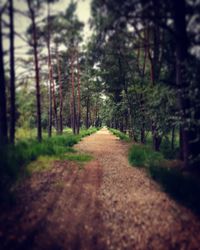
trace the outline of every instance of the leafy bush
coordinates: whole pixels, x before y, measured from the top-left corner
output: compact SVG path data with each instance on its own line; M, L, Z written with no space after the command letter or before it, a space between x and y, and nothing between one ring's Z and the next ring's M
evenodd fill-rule
M149 166L157 164L164 159L162 154L158 152L153 151L150 147L143 145L134 145L130 148L129 153L129 162L133 165L140 166L138 167L147 166L147 167Z
M175 146L173 150L171 147L171 143L168 137L165 137L162 141L161 145L160 150L166 159L176 159L178 155L179 151L179 144L178 146L175 142L175 145L173 146Z
M161 142L160 148L160 152L163 154L164 158L169 159L176 159L179 153L179 135L177 131L176 132L175 134L174 149L171 148L171 141L170 136L169 134L164 136ZM148 133L146 140L146 144L152 147L153 141L152 134L150 133Z

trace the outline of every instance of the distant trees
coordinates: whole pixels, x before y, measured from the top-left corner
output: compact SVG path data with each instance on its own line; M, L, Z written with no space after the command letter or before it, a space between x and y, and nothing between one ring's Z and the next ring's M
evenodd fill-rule
M54 123L57 133L62 133L63 129L63 109L64 95L70 92L71 88L70 85L73 86L74 84L74 91L77 89L80 84L80 67L78 71L78 64L74 62L78 59L76 57L78 45L81 40L80 33L83 27L83 25L77 18L75 14L76 4L72 2L68 7L65 13L57 15L50 13L50 9L51 3L56 2L52 0L46 2L47 10L47 18L43 19L40 25L37 29L38 38L41 42L40 46L44 47L46 43L47 52L48 72L48 101L49 105L48 112L48 135L51 136L52 132L52 127ZM77 129L78 122L77 117L76 107L77 103L75 103L76 93L74 92L74 96L73 110L75 110L74 114L71 111L71 119L74 115L74 124L67 124L73 127L74 126L74 133L80 132L78 127ZM61 45L66 48L65 49L68 57L62 58L62 53L58 50ZM79 81L79 84L72 81L73 77L75 81ZM74 71L69 72L72 67ZM67 63L63 64L64 60ZM80 87L78 93L80 94ZM41 5L36 7L41 7ZM68 114L65 115L68 117ZM71 93L72 96L72 90Z
M147 143L150 133L152 138L152 146L155 150L159 150L163 140L171 135L171 148L175 149L175 138L178 131L180 131L180 153L185 166L198 165L200 155L198 150L200 143L199 78L199 60L194 52L199 44L199 36L194 28L194 22L198 23L200 4L192 1L178 0L173 2L169 1L142 0L138 1L130 0L118 1L92 0L92 16L91 23L94 30L94 34L84 49L81 47L83 24L76 15L76 3L72 1L63 13L56 14L50 11L51 4L56 0L40 1L25 0L28 10L28 14L31 24L26 35L34 60L34 82L31 78L31 73L27 78L21 80L22 86L17 94L17 103L23 119L23 112L27 114L26 108L19 100L24 100L21 94L25 89L24 82L31 85L35 83L35 91L31 88L25 93L31 97L35 92L36 102L31 99L28 103L33 115L28 120L32 125L37 124L37 140L42 141L42 129L47 129L50 137L54 128L61 134L65 125L70 126L77 135L82 125L88 128L92 125L99 126L103 120L109 125L129 134L136 142ZM9 142L14 143L16 118L20 115L16 109L15 92L16 87L15 64L15 48L14 39L16 34L14 24L14 13L22 14L26 19L27 13L23 13L13 7L13 0L9 0L0 10L0 101L0 139L4 144ZM10 43L9 56L9 67L5 66L5 50L3 46L3 39L7 34ZM20 59L25 62L25 68L31 70L33 59ZM2 32L5 27L9 27L9 34ZM40 16L42 10L47 10L46 15ZM3 19L2 16L8 14L9 18ZM23 120L19 118L19 124Z
M70 69L73 65L74 82L74 100L73 104L74 114L74 122L75 128L74 133L78 133L81 125L81 79L82 75L81 56L81 50L78 45L82 39L81 34L83 27L83 23L81 23L76 15L76 3L71 2L64 13L54 14L50 14L50 5L57 0L39 1L24 0L27 5L27 13L22 11L13 6L13 0L9 0L8 3L1 4L0 15L1 26L0 33L0 70L1 74L0 89L0 138L1 144L15 143L15 128L17 120L17 125L34 127L35 123L37 126L37 136L39 143L42 139L42 129L48 128L49 136L51 136L53 126L61 135L64 125L71 126L70 119L70 95L72 95L71 87L71 74ZM15 46L14 41L15 35L27 42L31 49L28 53L34 56L33 65L31 58L21 58L19 62L24 64L24 68L29 71L29 74L17 80L17 83L20 87L17 93L17 102L15 96L16 88L15 65ZM24 18L29 18L31 22L26 34L20 34L15 31L14 26L14 13ZM4 38L9 39L10 44L9 55L9 68L5 67L5 54L7 59L7 54L3 47L3 42ZM41 11L45 9L49 10L46 17L41 15ZM33 82L35 85L35 93L36 101L33 100ZM2 31L2 28L7 29L8 33ZM27 101L27 108L22 102ZM34 82L32 79L32 71L34 74ZM8 13L8 18L3 19L2 16L7 16ZM48 70L45 63L48 62ZM31 66L34 65L34 72ZM46 87L49 81L49 88ZM23 99L28 97L29 100ZM29 117L25 118L28 113ZM6 72L10 72L9 76ZM47 49L45 52L45 45Z

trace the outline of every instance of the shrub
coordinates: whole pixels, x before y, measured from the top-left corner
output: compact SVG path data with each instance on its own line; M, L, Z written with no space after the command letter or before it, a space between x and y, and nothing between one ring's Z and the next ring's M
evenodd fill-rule
M149 146L141 145L134 145L130 148L129 153L129 162L133 165L140 166L138 167L144 166L148 166L146 167L153 165L158 164L164 159L162 154L158 152L153 151Z

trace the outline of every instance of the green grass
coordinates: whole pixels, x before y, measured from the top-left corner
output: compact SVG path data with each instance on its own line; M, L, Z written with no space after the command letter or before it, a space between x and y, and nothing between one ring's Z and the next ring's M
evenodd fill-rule
M128 157L130 164L136 167L141 167L145 168L150 177L160 184L164 191L168 193L174 199L189 208L198 215L200 215L200 183L200 179L187 172L181 172L179 169L167 167L167 162L162 154L154 151L147 146L141 145L134 145L130 148Z
M110 128L109 127L109 131L111 131L111 132L122 140L128 142L132 141L131 140L128 135L127 135L124 133L123 133L116 129Z
M63 158L64 159L72 161L75 161L80 163L87 162L91 160L92 160L92 156L87 154L65 154Z
M55 160L59 160L59 157L51 156L39 156L38 159L32 162L27 165L25 170L25 174L30 175L33 173L46 171L47 170L51 169Z
M0 184L0 201L2 200L4 201L9 192L9 190L12 185L20 176L26 166L32 162L37 160L39 157L43 156L61 157L67 153L72 153L76 151L71 147L80 141L82 137L92 134L98 130L95 128L91 128L87 130L81 130L79 135L74 135L68 131L61 135L55 135L50 138L45 136L40 144L36 139L30 138L22 139L18 139L15 145L16 146L10 145L6 147L0 147L0 177L1 175ZM41 166L38 168L44 168L44 161L41 161ZM33 164L30 168L32 169L37 166ZM84 157L82 155L82 161L84 161ZM81 156L79 156L80 160L81 162Z
M151 165L158 165L164 158L162 154L158 152L153 151L149 146L142 145L138 144L139 145L134 145L130 148L129 153L129 162L133 165L137 165L135 166L141 167L145 166L148 167Z

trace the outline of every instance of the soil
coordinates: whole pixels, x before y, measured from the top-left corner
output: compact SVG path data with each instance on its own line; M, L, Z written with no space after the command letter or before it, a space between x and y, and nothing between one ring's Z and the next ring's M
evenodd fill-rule
M0 213L0 249L39 250L62 250L76 250L80 249L91 250L144 249L183 249L200 249L200 220L191 211L177 203L165 194L157 184L150 179L144 171L130 166L127 159L129 144L121 141L113 135L105 128L96 133L83 139L75 148L80 151L93 155L94 159L81 168L77 163L66 161L55 161L54 165L50 170L34 174L21 183L17 189L16 204L9 210Z

